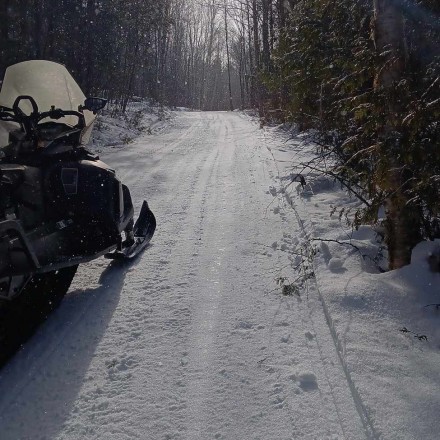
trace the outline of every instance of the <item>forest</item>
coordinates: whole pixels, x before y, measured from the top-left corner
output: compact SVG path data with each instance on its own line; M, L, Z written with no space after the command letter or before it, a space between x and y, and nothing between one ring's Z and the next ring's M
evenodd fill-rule
M49 59L66 65L87 94L104 96L123 112L131 99L148 98L170 107L178 106L201 110L256 109L262 124L288 122L311 133L317 146L316 160L303 166L305 170L319 171L331 177L360 200L357 212L349 213L342 207L334 208L354 226L382 221L391 270L409 263L412 249L421 239L440 238L440 3L436 0L50 0L2 0L0 7L0 78L8 65L28 59Z

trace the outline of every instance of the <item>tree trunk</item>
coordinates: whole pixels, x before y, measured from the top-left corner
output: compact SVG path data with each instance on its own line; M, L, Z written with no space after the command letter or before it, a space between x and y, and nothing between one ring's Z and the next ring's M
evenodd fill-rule
M3 0L0 5L0 78L3 78L4 69L7 67L9 55L9 19L8 15L9 5L9 0Z
M43 7L42 0L34 0L34 15L33 38L33 56L38 59L42 57L42 46L41 41L43 25L43 16L44 12Z
M374 0L374 9L373 32L376 49L383 61L376 75L375 81L376 87L391 88L402 76L404 65L404 45L403 22L402 12L395 1L391 0Z
M229 106L231 111L233 111L234 110L232 97L231 78L231 74L230 59L229 51L228 30L227 8L226 1L225 0L224 8L225 30L226 47L227 61L228 85L229 97Z
M8 35L9 23L8 18L9 0L2 0L0 7L0 37L2 40L2 44L8 40Z
M377 52L381 61L377 69L374 85L377 92L384 95L387 107L383 109L386 118L378 129L378 142L384 146L384 153L387 157L388 169L384 188L389 194L385 201L386 215L386 240L388 247L390 269L396 269L410 263L412 249L420 239L420 223L416 209L407 206L409 199L405 191L406 187L405 165L401 157L400 145L401 129L398 116L402 111L400 101L394 92L396 84L402 77L405 62L404 51L404 37L402 12L397 3L391 0L374 0L373 34Z
M259 70L260 66L260 48L258 28L259 27L258 18L257 0L252 0L252 8L253 25L253 29L254 51L254 57L256 70Z
M283 0L277 0L278 23L278 30L282 32L283 32L286 24L286 8L285 1Z
M253 72L255 84L255 95L256 103L258 107L260 116L261 118L263 115L263 107L261 97L261 82L258 77L260 70L261 63L260 56L260 45L258 27L259 26L258 19L258 11L257 4L256 0L252 0L253 31L254 47L254 72Z
M265 71L270 71L270 54L269 31L269 0L262 0L262 66Z
M256 86L255 69L253 53L252 42L252 28L250 18L250 9L249 0L246 0L246 16L248 35L247 41L248 41L249 68L250 88L250 103L253 109L257 106L256 93Z
M133 55L133 59L130 72L129 74L128 83L125 90L125 95L123 99L122 108L122 112L125 113L126 111L127 106L132 95L134 79L135 74L136 70L136 60L138 55L139 47L139 40L136 44Z

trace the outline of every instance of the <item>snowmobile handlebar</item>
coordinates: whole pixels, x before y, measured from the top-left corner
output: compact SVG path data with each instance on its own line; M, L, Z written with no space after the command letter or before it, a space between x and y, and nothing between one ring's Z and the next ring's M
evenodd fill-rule
M78 111L57 109L53 107L48 111L40 113L36 101L30 96L26 95L22 95L17 97L13 105L12 109L5 107L0 107L0 121L15 122L21 124L24 128L27 134L31 134L36 125L42 120L48 118L56 120L68 116L75 116L79 119L76 128L81 129L85 128L86 124L83 112ZM32 114L26 115L20 107L21 101L27 101L31 104L32 110Z
M86 124L84 115L82 112L76 111L71 110L67 111L60 109L53 108L46 112L40 113L38 118L38 122L46 118L54 119L56 120L62 118L66 116L76 116L78 119L78 123L76 128L81 129L85 128Z
M8 112L12 112L12 109L9 109L2 107L0 109L0 119L1 121L10 122L17 122L16 119L13 114L12 114Z

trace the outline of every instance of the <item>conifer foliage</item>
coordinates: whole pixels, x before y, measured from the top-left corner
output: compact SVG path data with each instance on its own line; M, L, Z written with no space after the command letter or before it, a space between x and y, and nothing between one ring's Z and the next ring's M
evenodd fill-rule
M377 222L380 208L385 207L385 235L390 257L390 268L397 268L409 263L412 249L421 238L433 239L440 236L440 23L440 8L435 1L385 0L292 0L284 2L283 27L279 27L278 42L271 53L273 70L261 72L262 86L269 88L272 99L263 103L263 118L275 108L282 119L297 123L300 129L315 129L321 161L310 165L332 176L359 197L363 205L356 214L354 225Z

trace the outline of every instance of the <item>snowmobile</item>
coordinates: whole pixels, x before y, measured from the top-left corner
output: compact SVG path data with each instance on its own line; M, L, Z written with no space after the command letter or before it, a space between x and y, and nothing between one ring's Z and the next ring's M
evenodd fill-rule
M64 66L50 61L34 60L16 64L7 68L0 93L0 144L5 144L0 150L0 364L4 362L61 301L69 287L79 264L104 256L113 259L131 259L140 253L149 243L155 231L156 219L144 200L138 219L134 222L134 210L129 190L117 177L114 170L85 148L97 113L105 106L106 100L99 98L86 98L78 85Z

